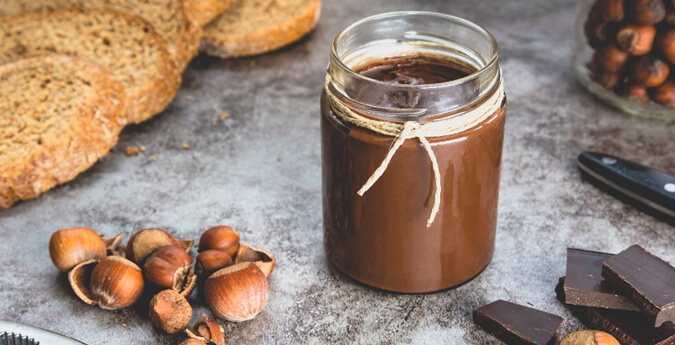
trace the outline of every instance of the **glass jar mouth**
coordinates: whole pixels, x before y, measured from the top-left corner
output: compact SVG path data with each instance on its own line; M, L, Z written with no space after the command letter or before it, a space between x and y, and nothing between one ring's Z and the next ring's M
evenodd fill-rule
M397 87L404 88L413 88L417 90L424 89L434 89L450 87L466 83L476 79L487 71L494 68L498 64L500 56L500 52L498 43L495 37L485 28L470 21L452 15L434 12L422 11L399 11L379 14L364 18L351 24L338 33L331 45L331 53L332 61L352 77L368 80L369 82L382 85L391 85L390 83L367 77L358 73L344 63L343 59L338 52L340 42L353 33L366 23L409 16L417 16L435 18L457 22L482 34L492 48L492 53L488 60L486 58L484 64L465 77L460 78L445 82L431 84L415 85L397 84ZM418 32L410 32L414 35Z
M385 13L365 18L347 27L336 36L332 43L328 73L330 77L327 90L353 110L373 117L389 121L434 121L439 118L463 113L477 106L501 86L501 72L499 68L499 49L495 37L481 26L457 17L441 13L414 11ZM392 83L371 78L357 73L360 69L385 61L399 59L424 59L441 60L468 72L467 76L439 83L415 84Z

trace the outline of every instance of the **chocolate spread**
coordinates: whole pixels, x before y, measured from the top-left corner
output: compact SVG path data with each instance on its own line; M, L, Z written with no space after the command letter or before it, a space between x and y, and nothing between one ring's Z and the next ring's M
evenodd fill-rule
M394 139L341 121L331 111L323 94L321 105L324 240L328 258L337 268L358 281L385 290L407 293L433 292L462 284L480 273L488 264L494 251L500 168L506 105L479 125L456 135L429 139L440 166L442 181L442 201L439 213L431 227L427 228L426 223L433 203L434 179L429 156L418 140L406 140L394 157L386 171L367 193L360 197L357 192L386 156ZM356 70L362 75L390 83L425 84L445 82L466 76L470 71L434 59L416 59L412 60L387 60Z

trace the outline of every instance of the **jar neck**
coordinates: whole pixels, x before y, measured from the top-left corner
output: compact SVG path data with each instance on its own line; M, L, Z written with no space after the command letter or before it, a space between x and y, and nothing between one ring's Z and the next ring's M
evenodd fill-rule
M498 66L499 50L494 37L481 27L462 19L442 14L426 12L394 12L364 19L343 30L333 41L328 69L329 81L328 90L347 106L360 113L382 120L398 122L410 121L429 122L441 117L464 113L478 106L501 86L501 73ZM420 58L440 60L463 67L474 72L462 78L442 83L415 85L389 83L366 77L356 72L367 65L392 59L416 59Z

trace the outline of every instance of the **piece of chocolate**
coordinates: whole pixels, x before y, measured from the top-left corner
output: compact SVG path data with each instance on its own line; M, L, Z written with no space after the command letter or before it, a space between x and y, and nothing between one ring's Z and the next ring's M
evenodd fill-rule
M566 276L564 288L565 296L567 304L599 308L625 310L636 312L640 310L630 299L618 293L615 288L609 285L602 276L602 263L614 255L598 252L572 248L567 248L567 261Z
M671 324L667 324L659 328L654 328L653 324L647 320L644 314L629 311L605 309L570 305L565 303L564 282L564 278L560 278L556 291L559 300L583 323L590 328L600 330L608 333L615 337L622 345L675 345L675 325Z
M675 322L675 268L668 263L650 253L638 245L634 245L622 252L608 259L603 263L602 274L606 281L616 288L622 293L630 297L637 306L647 315L656 328L667 322Z
M492 303L477 309L473 313L473 317L474 323L504 342L511 345L532 344L537 344L552 345L556 343L559 329L564 319L556 315L501 300Z

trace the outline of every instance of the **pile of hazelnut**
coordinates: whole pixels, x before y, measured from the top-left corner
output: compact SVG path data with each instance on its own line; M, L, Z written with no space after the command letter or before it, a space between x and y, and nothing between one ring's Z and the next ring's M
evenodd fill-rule
M591 9L584 30L588 43L595 50L592 60L588 65L592 79L605 88L613 91L619 95L643 103L648 103L653 101L669 108L675 108L675 78L669 77L672 66L675 65L675 0L601 0L596 0Z
M197 285L207 307L218 317L228 321L239 322L252 319L265 308L268 300L268 278L276 264L276 260L270 253L241 242L239 234L229 226L215 226L205 231L199 240L198 249L199 253L194 264L190 253L194 240L179 240L168 232L158 228L144 229L137 232L130 238L126 246L121 246L122 234L106 240L90 228L73 228L59 230L52 234L49 244L50 256L54 265L63 272L68 272L68 280L75 294L85 303L109 310L125 308L137 303L146 292L154 296L149 303L149 315L155 326L170 335L184 330L190 338L181 344L224 344L224 330L215 322L205 315L201 315L191 331L186 328L192 316L192 308L188 299Z

